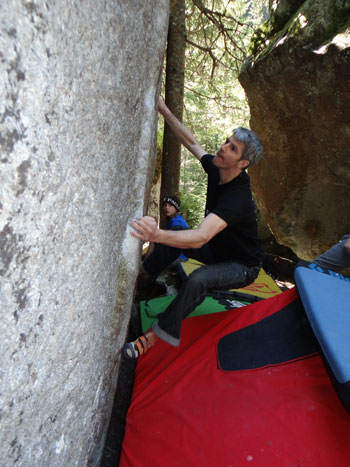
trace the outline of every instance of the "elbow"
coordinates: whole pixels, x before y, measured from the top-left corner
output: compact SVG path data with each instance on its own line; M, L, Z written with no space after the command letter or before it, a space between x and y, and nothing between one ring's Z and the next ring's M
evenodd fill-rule
M188 134L187 136L186 134L186 139L184 143L184 146L191 152L195 150L200 146L200 144L194 135L190 134Z
M197 243L197 247L195 248L202 248L207 242L203 240L201 240L201 241Z
M198 233L198 235L196 239L195 245L192 246L192 248L200 248L204 246L205 244L209 242L210 238L209 236L199 230Z

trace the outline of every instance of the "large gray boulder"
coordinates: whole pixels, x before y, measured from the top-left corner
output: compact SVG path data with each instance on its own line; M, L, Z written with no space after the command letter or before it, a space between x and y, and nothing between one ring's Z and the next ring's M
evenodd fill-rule
M1 305L0 404L0 465L47 467L97 465L101 454L115 389L121 348L126 335L139 261L139 243L129 235L128 219L144 212L154 169L157 118L156 105L167 31L168 0L86 0L82 2L43 0L34 1L6 0L0 3L0 95L0 171L0 301Z
M240 81L246 91L251 112L251 127L261 136L264 146L264 156L259 165L250 171L258 204L270 228L278 242L291 248L299 257L310 260L337 241L345 233L349 233L350 225L350 85L350 1L330 0L283 0L273 3L275 8L271 13L271 19L258 30L252 43L251 55L241 70Z

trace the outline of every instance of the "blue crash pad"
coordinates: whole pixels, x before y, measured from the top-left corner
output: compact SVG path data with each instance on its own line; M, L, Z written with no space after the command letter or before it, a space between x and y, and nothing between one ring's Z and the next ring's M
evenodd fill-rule
M309 267L297 267L295 271L295 282L307 316L324 354L338 382L342 384L350 381L350 282L345 278L339 274L330 275L329 273L320 272L310 264Z

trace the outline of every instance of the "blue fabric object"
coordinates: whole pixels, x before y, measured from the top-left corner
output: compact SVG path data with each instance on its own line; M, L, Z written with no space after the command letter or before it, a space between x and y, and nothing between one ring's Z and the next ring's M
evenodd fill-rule
M337 381L342 384L350 381L350 282L346 280L339 274L333 273L334 275L326 274L312 263L307 267L297 267L295 271L295 279L299 294L311 325L323 352Z
M184 230L189 229L189 227L186 221L181 214L178 214L168 222L165 227L166 230ZM188 259L187 258L182 252L179 257L180 261L185 261Z
M184 229L189 229L189 227L186 221L181 214L178 214L170 220L166 225L166 230L171 230L175 227L181 227Z

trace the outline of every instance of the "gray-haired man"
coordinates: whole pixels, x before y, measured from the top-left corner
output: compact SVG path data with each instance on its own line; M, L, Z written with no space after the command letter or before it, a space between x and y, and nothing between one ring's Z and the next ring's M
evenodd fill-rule
M146 216L130 223L134 230L132 235L144 242L148 241L158 243L159 247L143 263L143 269L149 276L156 276L183 252L186 256L204 262L204 266L194 271L183 284L177 296L164 312L160 314L152 330L134 341L124 345L123 354L131 358L136 358L144 353L160 338L174 346L178 346L180 342L181 323L203 300L208 291L215 289L226 289L243 287L254 281L259 272L264 254L258 233L255 207L251 192L249 176L244 170L258 162L262 153L262 145L257 135L250 130L240 127L227 139L215 156L206 153L193 134L177 120L160 98L158 109L178 139L201 163L208 176L208 184L206 204L206 216L198 228L180 231L170 231L159 229L154 219Z

